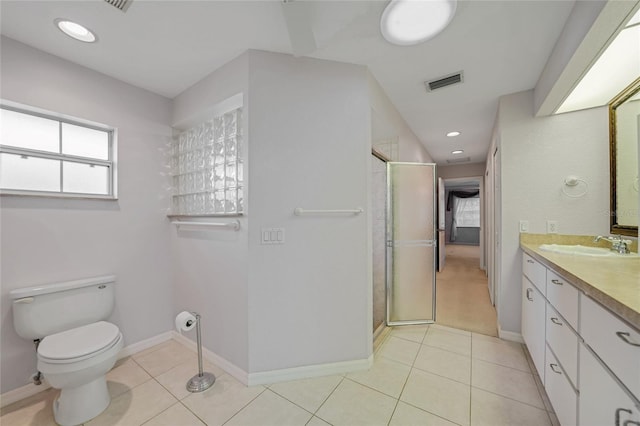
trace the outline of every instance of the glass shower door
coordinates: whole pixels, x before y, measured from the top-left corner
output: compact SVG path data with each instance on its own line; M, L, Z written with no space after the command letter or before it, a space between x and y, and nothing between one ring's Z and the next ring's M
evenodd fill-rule
M409 163L401 163L389 162L387 166L388 197L387 254L387 325L397 325L429 323L435 321L436 217L435 164Z

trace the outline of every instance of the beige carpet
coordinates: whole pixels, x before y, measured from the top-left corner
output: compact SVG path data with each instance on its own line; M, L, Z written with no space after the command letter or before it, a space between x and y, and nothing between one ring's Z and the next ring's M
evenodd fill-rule
M486 274L479 268L479 247L475 246L455 245L447 245L445 267L443 271L436 274L436 323L448 326L492 336L497 336L497 320L495 308L490 303Z

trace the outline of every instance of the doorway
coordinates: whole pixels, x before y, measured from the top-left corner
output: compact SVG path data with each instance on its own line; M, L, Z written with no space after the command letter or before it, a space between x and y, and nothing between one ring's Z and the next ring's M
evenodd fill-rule
M483 230L484 216L484 181L483 176L469 178L447 179L443 181L444 193L440 192L439 221L444 243L439 245L440 257L446 258L446 263L442 261L437 276L437 307L438 323L444 325L493 336L497 336L497 322L496 311L490 297L488 281L484 267L485 263L483 246L484 240Z

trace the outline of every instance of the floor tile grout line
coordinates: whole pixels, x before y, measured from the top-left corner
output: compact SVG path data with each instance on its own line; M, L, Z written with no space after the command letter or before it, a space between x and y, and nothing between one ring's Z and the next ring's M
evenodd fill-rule
M333 394L337 389L343 382L345 380L346 376L343 375L341 379L331 392L327 396L315 411L313 414L315 417L319 411ZM326 421L319 416L317 417L321 418L324 421Z
M179 401L179 403L192 414L197 418L206 426L208 425L204 418L202 418L196 413L192 410L185 404L184 404L183 400L187 398L188 396Z
M236 416L241 412L254 401L259 397L266 391L269 390L265 387L262 388L264 389L253 398L249 401L237 411L228 419L221 424L221 426L223 426L233 419Z
M344 378L346 379L353 383L364 387L375 392L392 399L399 399L382 391L381 391L370 386L365 384L363 384L347 377Z
M475 360L502 367L506 368L520 372L524 374L528 374L532 376L534 376L533 375L530 370L528 371L510 366L502 364L501 364L484 359L475 357L471 356L472 361Z
M434 416L456 425L463 426L456 422L452 420L427 410L410 403L410 402L399 400L399 402L403 402L405 404L410 406L411 407L427 413Z
M539 407L523 401L500 394L497 393L477 386L471 385L471 389L475 389L492 394L493 395L497 396L517 402L539 410L547 412L546 408L541 408ZM544 406L544 401L543 404Z
M469 386L472 384L470 383L471 382L467 383L461 381L442 374L427 370L425 370L419 367L412 367L412 372L414 368L415 369L421 372L430 374L443 378L450 380L463 385Z

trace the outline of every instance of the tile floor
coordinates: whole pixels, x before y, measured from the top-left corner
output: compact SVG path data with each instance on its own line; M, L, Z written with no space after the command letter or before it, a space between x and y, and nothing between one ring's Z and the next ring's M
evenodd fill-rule
M530 370L532 364L523 345L439 325L396 328L385 334L376 352L373 367L368 371L259 386L246 387L214 365L205 361L205 369L217 375L217 381L212 388L202 393L191 394L185 390L185 383L197 370L196 356L191 350L174 341L169 341L119 361L107 377L112 400L107 410L86 425L165 426L218 425L263 426L306 425L310 426L371 425L413 426L422 425L558 425L557 421L541 388L539 378ZM0 419L2 426L33 425L54 425L51 404L58 391L51 389L3 408Z

